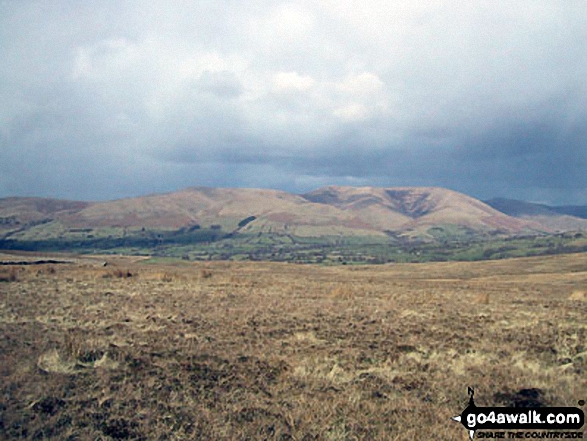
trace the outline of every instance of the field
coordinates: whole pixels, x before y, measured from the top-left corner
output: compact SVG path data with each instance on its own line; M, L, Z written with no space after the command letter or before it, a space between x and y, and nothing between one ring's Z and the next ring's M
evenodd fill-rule
M436 261L472 261L587 252L587 235L581 232L544 235L514 236L475 233L470 230L449 226L437 227L427 229L426 239L388 232L387 236L357 236L351 237L335 236L301 237L288 234L227 232L220 228L210 229L148 230L102 229L76 229L56 238L37 238L29 229L24 237L11 236L7 239L0 239L0 249L36 252L76 252L82 254L115 254L169 257L192 261L227 260L267 261L297 263L317 263L322 265L400 263L420 263Z
M200 439L254 440L362 440L465 439L465 429L449 419L467 406L467 386L474 387L477 406L539 405L576 406L579 400L587 400L587 254L562 255L479 262L416 263L369 266L327 266L253 262L196 262L108 256L50 256L70 263L0 266L0 389L0 439L108 440L112 439L159 440ZM2 254L0 261L38 260L40 256Z

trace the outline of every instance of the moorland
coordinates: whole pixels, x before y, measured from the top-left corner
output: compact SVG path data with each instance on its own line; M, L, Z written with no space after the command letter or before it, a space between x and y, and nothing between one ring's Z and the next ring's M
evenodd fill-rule
M517 406L540 405L573 406L587 397L587 253L475 262L449 262L346 266L303 265L273 262L201 262L143 257L19 254L3 252L0 269L0 439L110 440L249 439L286 440L362 440L465 439L465 429L449 419L467 406L467 387L475 387L477 406Z

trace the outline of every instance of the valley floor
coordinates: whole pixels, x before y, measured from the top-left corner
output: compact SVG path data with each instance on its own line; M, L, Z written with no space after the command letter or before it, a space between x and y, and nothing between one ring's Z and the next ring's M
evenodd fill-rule
M231 262L186 262L167 264L137 258L109 257L105 268L100 257L50 257L68 264L2 265L0 273L0 439L118 439L171 440L184 439L357 440L465 439L465 429L449 419L467 406L467 386L474 387L477 406L523 405L524 400L555 406L576 406L579 400L587 400L587 254L565 255L470 263L464 262L325 267L279 263ZM0 261L44 260L47 256L5 255ZM529 399L523 389L535 389Z

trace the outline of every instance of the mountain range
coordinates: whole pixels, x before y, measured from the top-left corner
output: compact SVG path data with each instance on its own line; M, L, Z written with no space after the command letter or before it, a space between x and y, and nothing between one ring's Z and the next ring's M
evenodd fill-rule
M431 229L442 229L450 233L521 235L587 229L587 207L556 207L504 199L494 199L484 202L455 191L434 187L401 187L393 188L329 186L301 195L270 189L221 188L196 187L169 193L101 202L69 201L43 198L13 197L0 199L0 238L15 240L34 240L57 239L74 235L97 236L127 234L135 231L213 228L234 233L267 233L306 237L339 236L383 236L396 235L409 238L430 236Z

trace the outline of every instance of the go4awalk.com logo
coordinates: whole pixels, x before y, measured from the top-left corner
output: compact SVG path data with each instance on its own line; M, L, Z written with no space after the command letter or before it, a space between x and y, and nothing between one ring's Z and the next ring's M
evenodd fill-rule
M536 407L532 408L506 407L476 407L474 400L474 392L473 388L468 388L469 400L468 406L464 409L460 415L454 416L453 420L461 423L468 430L471 441L475 436L476 431L496 431L491 433L481 432L485 438L507 438L560 439L583 438L583 433L577 431L583 427L585 420L584 412L578 407ZM510 430L528 430L528 432L514 432ZM567 430L561 433L560 430Z

